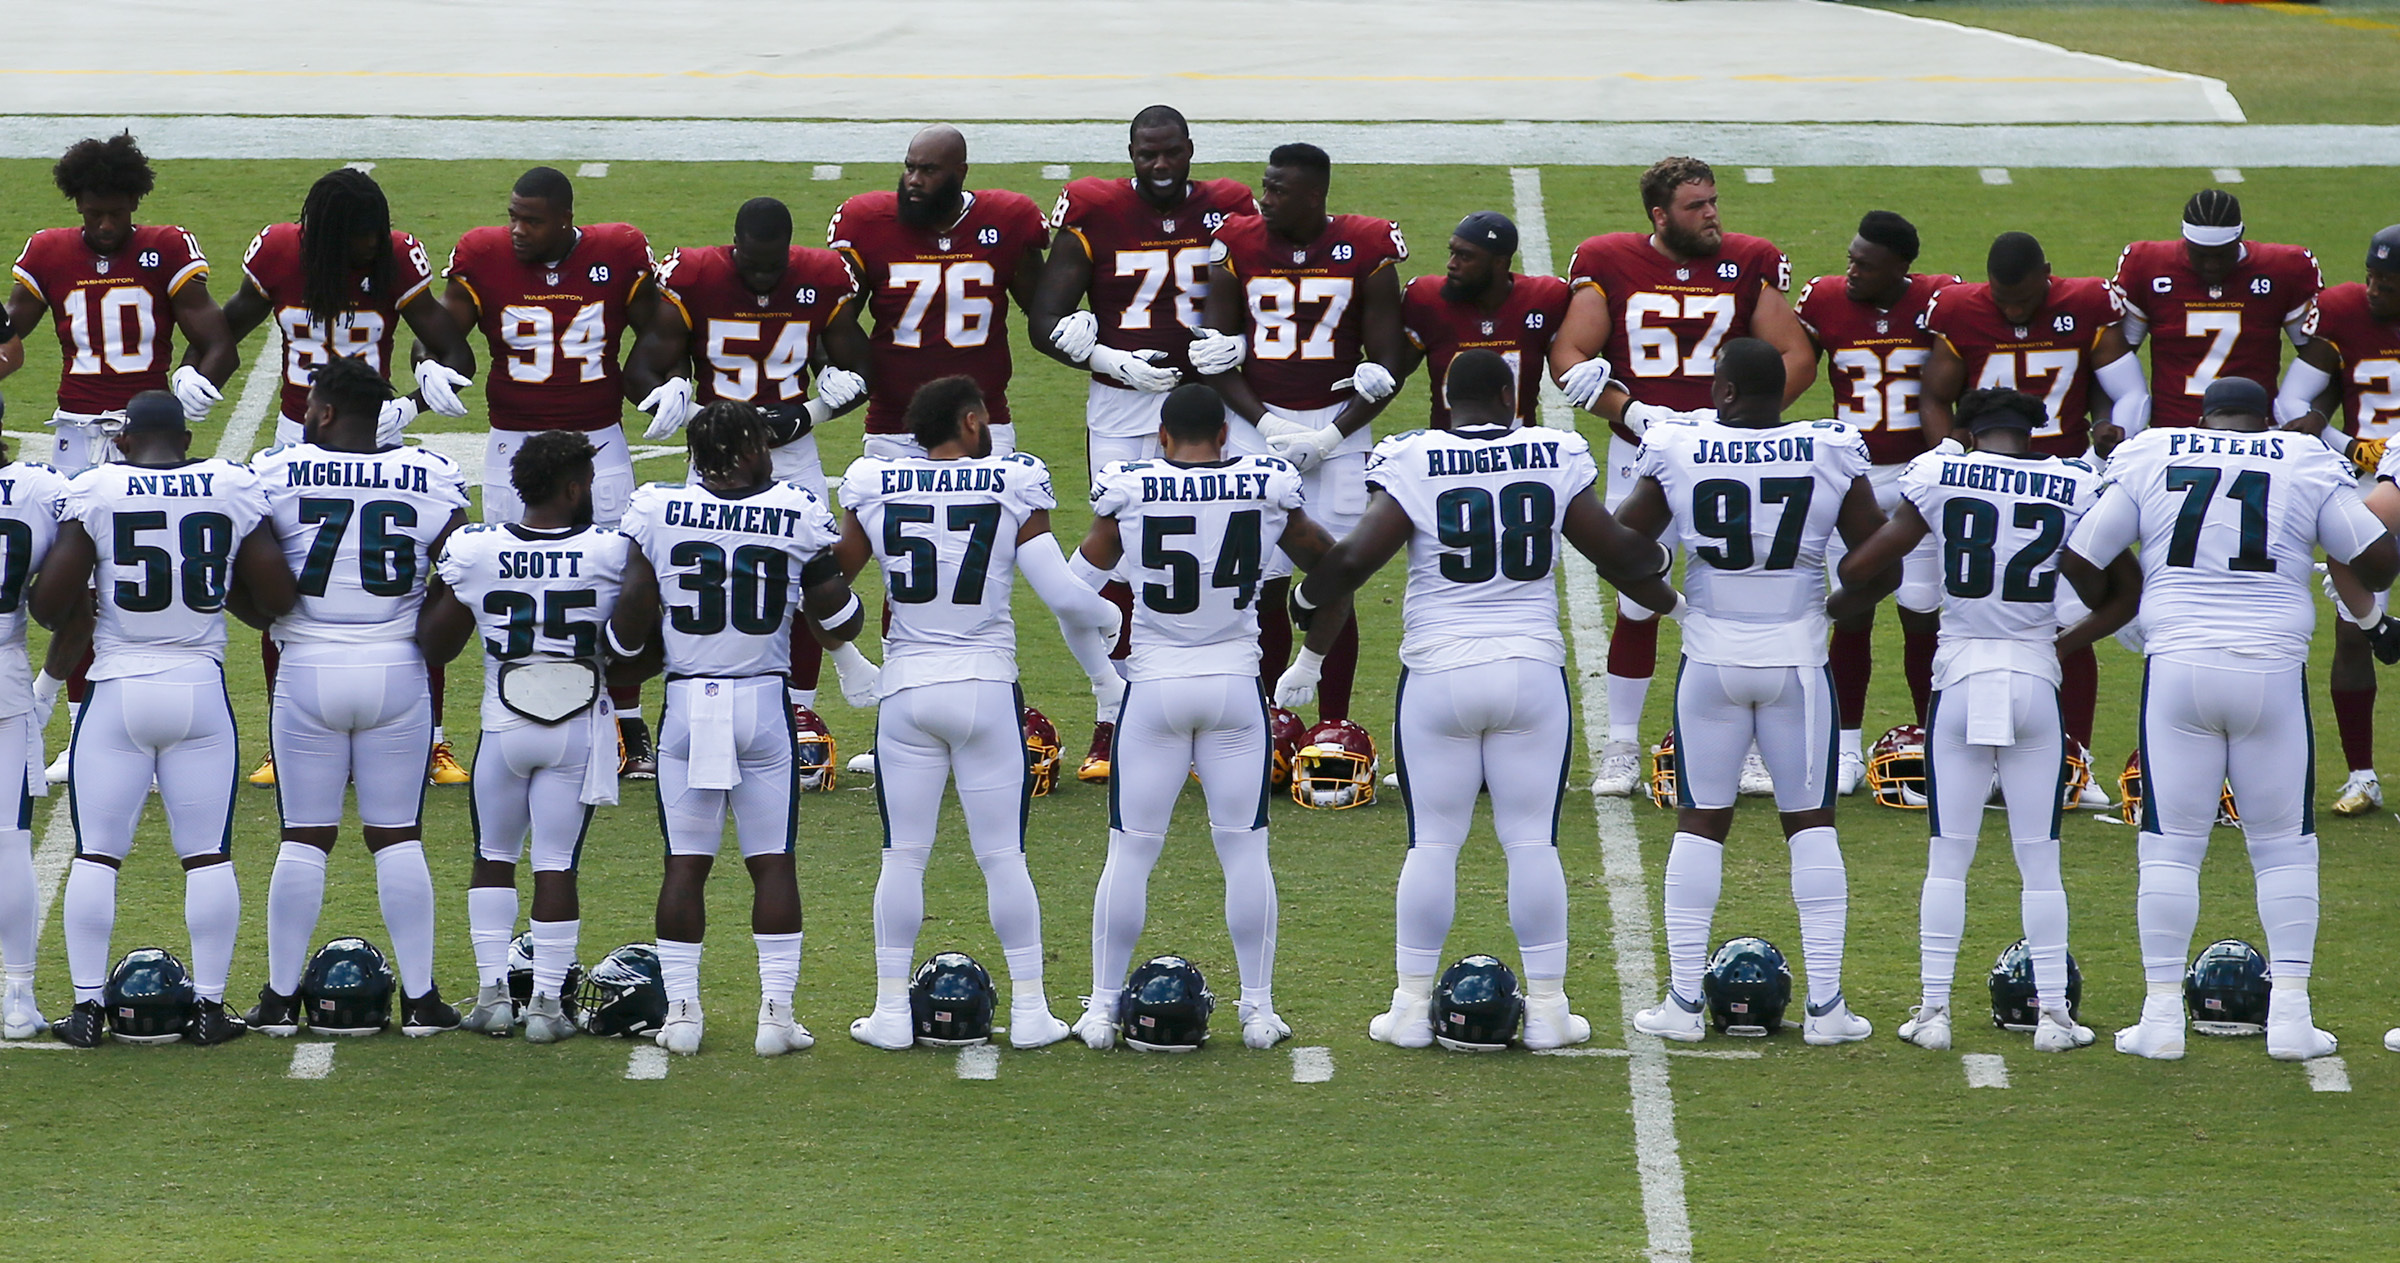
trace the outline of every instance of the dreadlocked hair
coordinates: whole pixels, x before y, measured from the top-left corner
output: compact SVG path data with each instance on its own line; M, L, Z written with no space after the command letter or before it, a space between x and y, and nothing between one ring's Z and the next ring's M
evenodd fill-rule
M510 481L521 502L529 506L545 504L552 500L563 487L581 477L590 477L595 450L586 435L578 431L549 430L535 433L523 444L513 459L510 470Z
M300 217L306 305L313 320L330 326L339 315L367 297L390 294L396 284L388 202L380 187L368 174L345 166L320 177L309 189ZM350 292L349 242L360 236L373 236L375 253L366 265L366 288L356 295Z
M746 463L766 455L772 444L766 420L752 405L741 401L720 400L704 406L691 418L686 430L689 459L695 473L704 480L726 481L738 476Z
M106 139L86 138L70 146L53 168L53 181L62 194L72 200L85 194L130 196L138 200L154 189L156 175L129 131Z

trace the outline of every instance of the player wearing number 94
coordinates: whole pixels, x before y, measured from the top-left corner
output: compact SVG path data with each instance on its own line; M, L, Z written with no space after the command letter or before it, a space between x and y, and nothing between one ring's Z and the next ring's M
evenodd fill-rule
M1567 886L1556 848L1555 826L1570 757L1570 708L1554 572L1561 538L1591 559L1607 581L1655 609L1675 610L1680 600L1663 580L1671 558L1665 549L1616 523L1595 491L1600 473L1585 441L1572 431L1517 426L1514 372L1500 354L1475 348L1456 355L1443 378L1451 421L1448 431L1412 431L1380 442L1366 475L1374 494L1358 526L1328 553L1294 594L1295 617L1310 619L1309 653L1278 682L1278 702L1300 705L1311 683L1308 659L1330 645L1329 622L1312 612L1344 598L1405 546L1409 552L1396 726L1401 786L1409 808L1410 842L1397 893L1397 985L1390 1010L1370 1022L1373 1038L1411 1048L1433 1043L1430 1000L1452 917L1455 868L1482 788L1489 785L1495 831L1508 861L1510 912L1528 982L1525 1045L1539 1050L1587 1040L1590 1023L1571 1012L1563 987L1568 937Z

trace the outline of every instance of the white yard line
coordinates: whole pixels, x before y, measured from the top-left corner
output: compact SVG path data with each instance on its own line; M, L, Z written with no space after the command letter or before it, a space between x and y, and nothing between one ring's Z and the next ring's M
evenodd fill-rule
M271 330L263 340L215 451L216 458L246 464L257 451L257 435L278 402L284 357L280 333Z
M51 1040L27 1040L25 1041L0 1041L0 1052L17 1051L87 1051L69 1045Z
M2351 1084L2343 1059L2337 1055L2309 1060L2303 1063L2313 1092L2334 1092L2347 1093L2351 1091Z
M1000 1049L995 1045L985 1044L962 1049L957 1057L956 1074L959 1079L984 1081L997 1080L1001 1058Z
M305 1042L295 1046L286 1078L308 1080L321 1080L329 1077L334 1065L336 1047L333 1043Z
M2009 1077L2004 1057L1994 1054L1964 1054L1961 1059L1967 1083L1970 1088L1985 1088L2004 1089L2010 1086Z
M2004 167L1983 167L1979 172L1982 183L1993 186L2003 186L2012 184L2013 180L2010 171Z
M1334 1063L1330 1048L1318 1046L1294 1047L1290 1053L1292 1069L1291 1080L1296 1083L1320 1083L1330 1081L1334 1073Z
M670 1060L667 1050L652 1043L644 1043L634 1048L630 1054L624 1077L628 1080L646 1081L651 1080L662 1080L668 1076Z
M1634 1032L1632 1015L1655 1001L1658 991L1648 884L1628 799L1593 796L1610 909L1622 1028L1625 1039L1637 1164L1652 1263L1680 1263L1692 1257L1692 1240L1665 1048L1658 1039ZM1578 552L1563 550L1562 572L1577 667L1582 674L1582 729L1595 766L1607 728L1606 656L1607 624L1597 572ZM1519 243L1519 266L1530 274L1550 274L1553 267L1539 168L1511 170ZM1574 427L1563 400L1545 383L1542 407L1543 423L1558 428Z
M75 851L75 833L67 786L62 784L52 787L51 798L53 805L33 858L37 895L36 942L46 929L48 917L61 891L65 874Z

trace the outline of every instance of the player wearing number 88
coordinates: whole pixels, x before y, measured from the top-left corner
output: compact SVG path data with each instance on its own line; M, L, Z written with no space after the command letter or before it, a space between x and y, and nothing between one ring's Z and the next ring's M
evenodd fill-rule
M2238 376L2262 383L2275 380L2280 364L2279 330L2297 346L2309 340L2304 328L2324 281L2314 255L2303 247L2246 240L2239 199L2221 190L2207 188L2191 196L2182 213L2180 240L2132 242L2122 252L2113 283L2127 311L2120 327L2129 346L2151 340L2151 425L2194 426L2206 387L2220 376Z
M996 450L1004 456L1016 446L1006 395L1013 369L1006 327L1010 302L1031 313L1049 233L1037 204L1022 194L1002 189L966 190L967 142L955 128L937 123L921 130L909 144L898 189L857 194L841 204L828 226L828 244L847 260L874 317L866 430L866 454L885 457L923 454L907 432L906 413L916 390L949 374L970 376L988 400Z

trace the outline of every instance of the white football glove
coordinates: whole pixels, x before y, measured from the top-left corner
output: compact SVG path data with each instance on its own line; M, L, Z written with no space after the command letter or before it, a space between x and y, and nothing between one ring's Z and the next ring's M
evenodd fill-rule
M865 379L859 374L836 367L826 367L815 376L816 394L804 404L814 426L822 424L863 395L867 389Z
M382 405L379 412L376 440L379 447L389 447L399 444L407 427L419 414L420 410L414 399L404 395L388 401Z
M1600 357L1594 357L1569 367L1560 379L1561 390L1571 405L1588 411L1594 408L1608 384L1613 380L1613 371L1608 361Z
M1628 403L1621 416L1622 422L1639 438L1651 426L1672 417L1673 411L1665 408L1636 401Z
M50 675L45 670L37 673L32 687L34 732L38 733L45 731L54 712L65 681Z
M656 442L670 438L684 427L694 412L692 382L687 378L678 377L670 379L647 395L637 406L638 410L653 415L653 422L644 430L644 441Z
M415 373L418 386L427 406L440 415L454 417L466 415L467 409L457 391L472 383L470 378L437 361L427 360L415 364Z
M2314 567L2320 579L2320 586L2327 598L2332 601L2340 618L2364 630L2370 630L2380 624L2388 608L2388 592L2375 592L2369 611L2363 615L2354 613L2343 599L2326 564L2320 561Z
M1261 420L1257 428L1275 455L1292 464L1298 472L1305 474L1314 470L1324 457L1317 443L1318 429L1299 422L1271 415Z
M847 703L856 708L872 708L878 704L880 691L880 668L857 648L854 642L846 642L828 654L835 665L840 688Z
M222 399L219 388L195 367L186 365L177 368L170 379L170 389L181 405L187 420L198 420L204 417L212 406Z
M1278 678L1275 688L1275 704L1286 709L1297 709L1307 705L1315 699L1322 671L1324 656L1302 648L1294 661Z
M1209 330L1195 330L1196 337L1189 349L1189 359L1198 374L1213 375L1232 371L1240 365L1244 357L1245 340L1240 336L1225 334Z
M1061 318L1052 329L1051 340L1054 347L1073 362L1082 363L1092 354L1097 343L1098 329L1096 318L1088 311L1077 310Z
M1166 357L1165 352L1154 350L1128 352L1105 346L1093 346L1088 353L1088 368L1143 393L1162 393L1173 389L1181 382L1180 370L1158 366Z
M1389 371L1373 361L1363 361L1355 369L1351 376L1334 383L1334 390L1349 388L1362 400L1369 403L1377 403L1389 398L1397 390L1397 383Z

